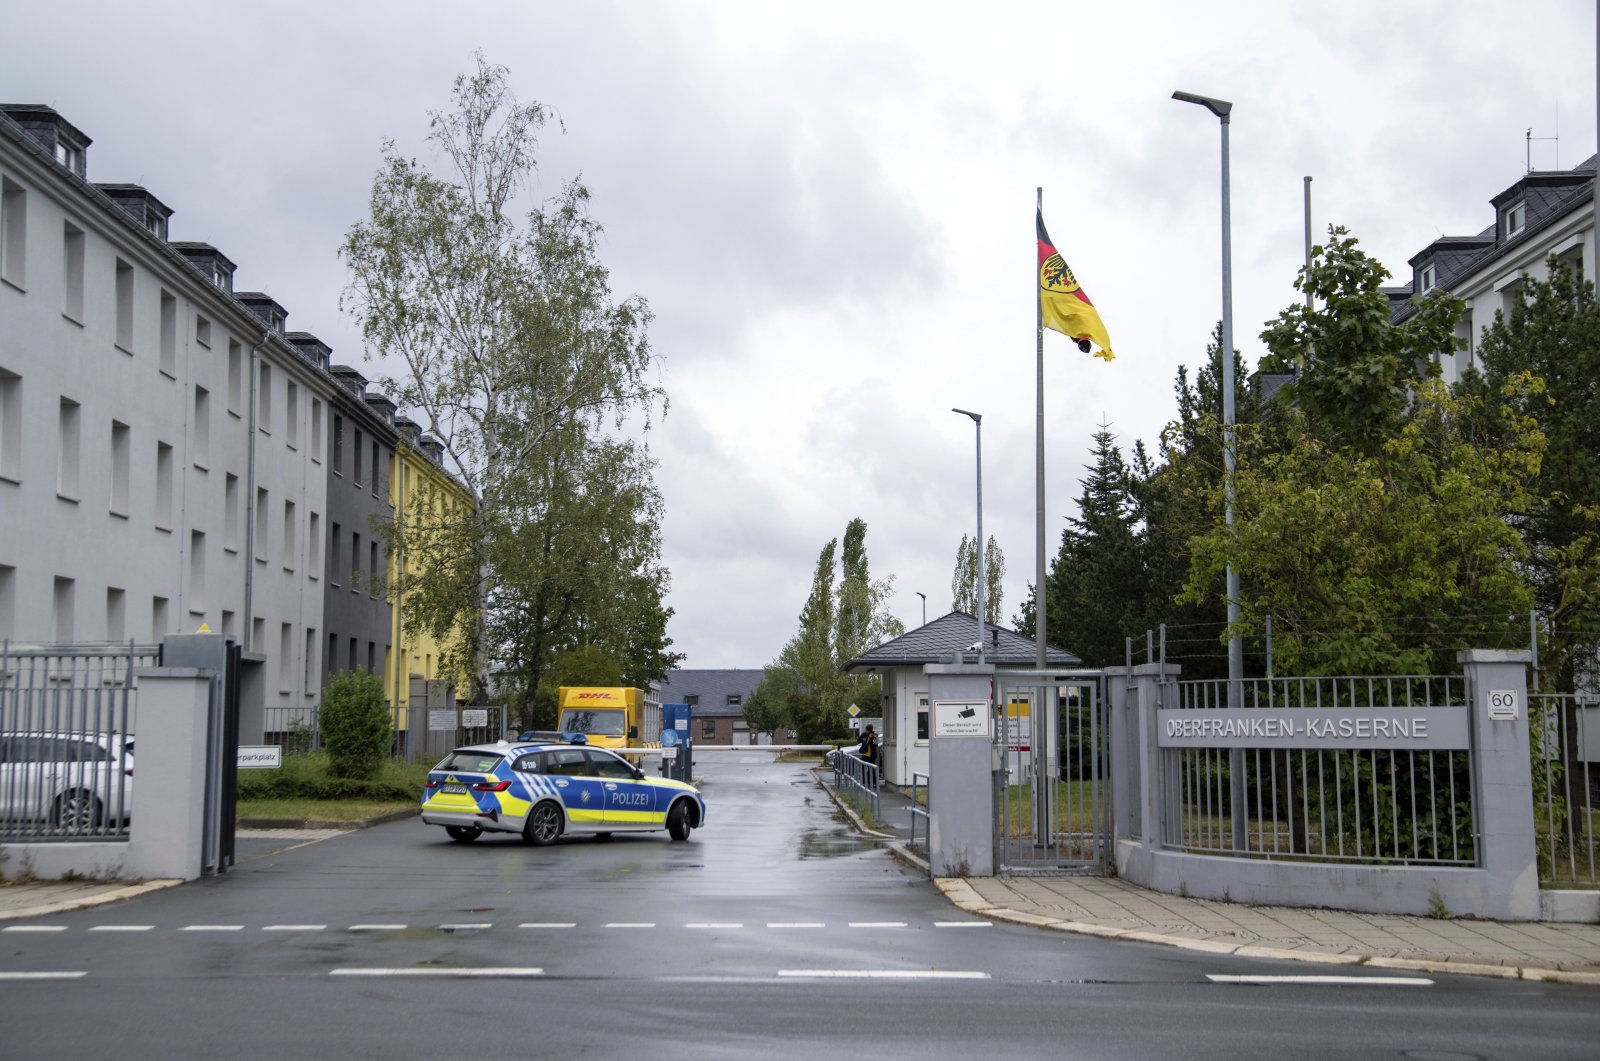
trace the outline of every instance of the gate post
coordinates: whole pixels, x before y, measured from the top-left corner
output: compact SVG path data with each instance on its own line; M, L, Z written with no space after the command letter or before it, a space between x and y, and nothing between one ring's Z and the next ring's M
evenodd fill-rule
M923 668L929 683L930 728L929 751L929 871L933 877L995 875L994 836L994 666L986 664L928 664Z
M1112 667L1105 670L1112 731L1112 787L1116 834L1116 863L1119 875L1142 883L1149 877L1152 852L1163 847L1167 783L1163 775L1166 765L1157 741L1156 712L1161 707L1161 684L1175 678L1182 668L1173 664L1150 663L1130 667Z
M1479 862L1487 877L1485 891L1491 907L1504 904L1490 915L1537 921L1540 915L1540 903L1530 753L1528 671L1532 656L1528 650L1475 650L1460 651L1457 656L1465 672L1467 694L1472 707L1472 764L1481 846Z

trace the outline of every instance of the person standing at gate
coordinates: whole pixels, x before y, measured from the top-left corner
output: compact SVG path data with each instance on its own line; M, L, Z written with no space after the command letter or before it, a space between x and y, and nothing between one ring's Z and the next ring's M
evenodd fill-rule
M864 762L881 768L878 742L874 726L867 723L858 750L858 755Z

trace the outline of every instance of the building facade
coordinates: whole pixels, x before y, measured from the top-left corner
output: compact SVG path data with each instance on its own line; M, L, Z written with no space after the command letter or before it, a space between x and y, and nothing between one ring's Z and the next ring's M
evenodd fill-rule
M674 669L668 672L666 680L654 687L653 695L663 703L685 703L691 706L692 739L699 744L731 746L770 742L770 735L754 733L744 717L744 708L765 676L764 668L744 669Z

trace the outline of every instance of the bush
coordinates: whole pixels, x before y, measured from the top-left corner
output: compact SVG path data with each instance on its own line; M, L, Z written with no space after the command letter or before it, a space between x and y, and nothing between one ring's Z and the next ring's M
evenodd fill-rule
M392 722L380 679L363 668L334 675L324 687L319 717L319 726L329 759L329 774L338 779L370 780L376 776L392 744Z
M238 798L242 800L296 799L305 800L368 800L376 802L415 802L426 778L428 766L424 764L410 764L386 759L376 777L366 780L331 777L331 758L324 752L302 755L285 755L279 769L239 771Z

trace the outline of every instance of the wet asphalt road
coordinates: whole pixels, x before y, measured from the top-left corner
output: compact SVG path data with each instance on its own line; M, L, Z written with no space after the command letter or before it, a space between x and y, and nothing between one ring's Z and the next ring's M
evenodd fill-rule
M271 853L245 844L235 872L113 906L35 920L0 932L0 972L74 976L0 983L0 1057L583 1057L960 1057L1027 1050L1051 1056L1593 1057L1600 1038L1600 991L1562 986L1435 977L1436 983L1244 986L1214 982L1216 975L1349 973L1349 969L1243 960L980 922L952 908L922 876L850 832L804 766L772 764L765 753L736 754L697 762L709 819L687 844L651 834L530 849L513 836L454 845L440 829L409 820Z

